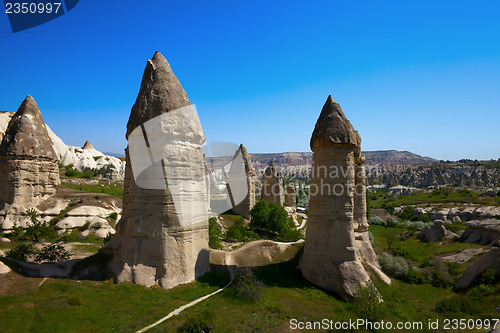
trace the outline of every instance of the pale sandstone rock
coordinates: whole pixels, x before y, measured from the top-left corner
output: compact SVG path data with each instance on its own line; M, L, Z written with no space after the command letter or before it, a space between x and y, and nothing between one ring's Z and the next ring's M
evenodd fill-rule
M278 167L276 166L273 160L265 171L263 176L263 180L261 194L261 199L271 203L271 202L276 203L280 205L284 205L284 193L282 183L282 174Z
M433 226L422 229L419 236L423 239L428 242L436 241L445 238L447 230L446 229L443 224L444 224L444 220L437 220L433 221Z
M10 239L4 237L0 237L0 243L2 243L6 244L11 243Z
M186 93L172 71L167 60L157 51L152 60L148 60L138 97L132 109L127 128L127 137L130 146L126 151L126 162L122 217L117 225L117 234L106 245L113 255L111 267L117 282L131 281L147 286L158 285L166 290L179 284L187 283L209 271L208 230L208 202L203 203L201 199L206 198L205 163L201 145L204 141L204 136L198 119L193 116L185 118L181 116L168 119L167 113L189 106L190 102ZM168 135L172 138L160 147L154 147L161 151L164 157L161 162L176 165L176 168L163 168L164 172L172 172L166 178L159 174L154 178L140 179L142 188L137 184L131 167L130 142L135 129L142 126L145 132L153 131L160 137ZM197 204L193 209L178 209L178 196L184 205ZM160 116L160 124L150 123L147 121ZM204 212L205 216L188 216L192 212ZM188 192L181 187L186 184L191 186ZM145 129L146 125L157 126L153 129ZM150 189L156 185L162 185L160 189ZM153 165L145 171L156 170ZM172 186L178 186L175 192L171 191Z
M466 222L465 225L467 228L461 237L466 243L479 243L483 245L490 244L496 245L500 245L500 220L494 219L489 219L485 220L474 220Z
M356 194L354 190L357 183L364 190L364 177L361 172L364 161L360 152L360 137L345 116L339 105L329 96L322 110L311 139L311 147L313 154L309 210L309 217L303 256L300 261L300 268L304 277L311 282L321 287L335 292L345 299L351 299L355 294L357 288L365 285L370 279L363 262L378 268L376 256L369 241L366 226L366 197L360 192ZM383 276L385 281L390 281L382 272L373 270Z
M12 270L9 267L2 262L0 262L0 274L5 274L10 272Z
M477 260L471 264L461 277L457 281L455 285L456 288L465 288L469 286L477 276L479 276L485 272L488 268L492 268L495 270L496 274L500 274L500 248L493 248Z
M243 200L232 208L233 212L244 217L244 218L249 219L250 217L249 211L252 209L255 204L255 182L256 174L252 164L250 156L245 146L242 143L235 155L241 154L243 161L244 166L247 185L248 193ZM229 172L231 175L231 170Z

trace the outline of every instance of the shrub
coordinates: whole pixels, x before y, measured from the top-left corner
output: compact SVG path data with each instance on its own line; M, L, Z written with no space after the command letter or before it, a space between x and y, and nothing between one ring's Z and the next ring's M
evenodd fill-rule
M404 281L410 284L423 284L427 282L427 278L425 274L420 270L416 268L410 267L407 272L403 277L403 281Z
M71 169L66 169L65 174L66 177L79 177L77 176L81 173L74 169L69 168Z
M249 240L259 239L259 235L250 230L244 225L244 221L243 217L237 217L232 226L228 228L225 234L225 239L229 241L233 241L246 242L251 241Z
M388 228L384 230L384 234L383 235L388 247L388 250L391 251L393 246L400 241L398 229Z
M480 280L481 284L488 285L493 285L496 281L497 276L495 271L493 268L489 268L485 271L483 272L480 278Z
M408 221L403 221L401 224L407 229L413 231L420 231L426 227L429 226L429 227L433 225L433 223L432 222L414 221L410 221L406 220Z
M371 280L363 287L359 287L356 289L355 300L360 315L368 319L373 321L379 319L381 315L382 311L382 307L381 302L382 297Z
M37 253L36 253L34 261L39 263L43 261L50 262L57 262L69 259L70 254L62 245L58 243L50 244L45 246Z
M78 231L82 232L88 230L90 227L91 222L87 220L84 225L77 228L78 230Z
M26 228L23 228L19 226L13 226L13 237L22 240L32 241L37 242L43 239L49 241L53 241L58 238L57 233L53 227L48 224L41 222L38 218L38 212L34 209L29 209L25 212L21 214L29 219Z
M369 240L372 245L374 244L374 238L373 234L369 231L368 230Z
M213 217L209 219L209 246L212 248L217 249L221 249L222 247L221 241L222 237L222 231L219 225L218 225L215 217Z
M215 316L213 312L205 311L199 315L187 319L182 325L178 327L177 332L182 333L198 333L202 332L207 333L211 331L214 327L215 320Z
M494 287L491 285L486 285L482 284L480 285L475 287L470 290L467 294L469 296L474 299L480 300L485 296L492 295L495 291Z
M389 227L397 227L398 225L398 221L394 218L392 216L388 216L390 217L387 217L386 222L386 226Z
M283 236L289 229L288 218L288 214L282 206L275 203L269 203L264 200L259 200L250 211L251 219L250 226L253 230L278 235Z
M254 302L258 301L262 298L263 292L262 286L256 279L253 272L250 268L241 268L236 272L236 276L233 283L233 295L245 298Z
M368 222L371 225L379 225L386 226L386 222L379 217L377 216L373 216L375 217L370 218Z
M405 259L401 257L393 256L388 253L383 253L379 258L379 260L382 270L391 276L397 278L401 278L405 276L410 268L408 264Z
M290 229L283 234L285 235L279 236L276 239L276 241L289 242L294 242L304 238L302 232L299 230L295 228L294 229Z
M484 310L482 305L479 300L476 300L468 296L459 295L455 295L450 298L441 301L437 304L436 309L437 312L449 312L454 313L467 314L472 315L482 313Z
M108 232L106 236L106 237L103 238L103 242L105 245L108 241L112 240L111 239L114 235L110 232Z
M116 212L112 212L111 214L110 212L109 218L115 220L117 219L118 215L118 213Z
M15 247L6 252L6 256L12 259L19 261L26 261L37 253L37 250L35 246L31 243L25 242L21 242Z

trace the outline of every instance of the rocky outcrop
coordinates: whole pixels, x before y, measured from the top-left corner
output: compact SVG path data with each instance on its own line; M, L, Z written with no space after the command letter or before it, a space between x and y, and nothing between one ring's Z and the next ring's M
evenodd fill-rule
M288 185L286 189L285 198L285 206L293 208L295 211L296 205L296 197L295 186L291 185Z
M21 209L20 213L54 194L60 181L57 163L57 156L53 148L41 114L34 99L28 95L8 124L5 134L0 145L0 207L4 214L8 214L7 210Z
M364 263L388 279L378 268L376 257L368 238L365 210L366 206L366 198L361 192L355 193L356 183L362 190L364 174L356 176L356 171L361 172L364 161L360 152L360 137L344 114L340 106L329 96L322 110L311 138L311 148L313 156L310 191L309 216L303 256L300 261L300 268L304 277L315 285L335 292L345 299L349 299L354 296L358 287L363 286L371 279L365 269Z
M205 139L196 113L180 83L172 71L168 61L157 51L153 58L147 62L137 100L132 109L127 128L127 138L130 144L126 151L126 165L122 217L117 225L117 233L106 246L113 255L111 267L117 282L131 281L147 286L158 285L165 289L191 281L209 270L207 185L205 181L205 162L202 149L202 145Z
M243 144L241 144L234 157L233 160L236 160L238 154L240 154L243 161L244 169L244 175L234 175L241 179L245 179L246 181L247 194L241 202L232 207L233 212L244 217L247 219L251 218L249 213L255 204L255 182L256 174L251 161L250 156L247 150ZM230 169L229 173L233 175Z
M466 243L478 243L483 245L490 244L500 246L500 220L494 219L489 219L485 220L474 220L464 223L467 228L461 237Z
M461 277L457 281L455 285L456 288L466 288L473 282L475 278L480 276L489 268L494 269L496 274L500 274L500 248L493 248L488 252L471 264Z
M284 204L284 194L282 182L282 173L276 165L273 160L265 171L263 177L262 187L261 194L261 199L264 200L282 205Z

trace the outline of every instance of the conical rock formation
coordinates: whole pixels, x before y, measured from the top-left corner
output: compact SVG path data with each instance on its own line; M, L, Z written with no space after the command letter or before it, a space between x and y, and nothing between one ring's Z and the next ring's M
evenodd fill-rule
M54 150L41 114L34 99L28 95L8 124L5 134L0 145L0 209L6 209L6 205L15 205L19 206L16 210L21 212L35 205L56 192L56 187L60 183L57 156ZM7 228L2 221L2 228Z
M204 136L199 120L190 103L186 93L172 71L167 60L157 51L152 59L148 60L137 99L132 109L128 124L126 137L129 141L129 146L126 151L126 162L122 217L117 226L117 233L107 246L113 254L111 268L117 282L130 281L148 286L158 285L165 289L191 281L209 270L208 253L208 216L207 187L205 179L205 162L202 150Z
M241 144L234 157L233 160L235 160L237 155L241 154L243 161L244 168L245 174L246 182L248 193L243 200L232 208L233 212L246 218L249 219L250 217L249 211L252 209L255 204L255 180L256 174L254 169L252 163L250 156L245 146ZM231 175L231 170L229 172Z
M367 264L385 280L390 281L378 268L376 257L369 241L366 225L366 200L364 186L364 170L362 166L364 162L360 148L361 138L344 114L340 106L329 96L323 108L311 138L311 147L313 154L310 191L309 216L303 255L300 262L300 268L304 277L316 285L335 292L345 299L351 299L355 294L357 288L366 284L370 278L363 264ZM355 192L359 184L359 193Z

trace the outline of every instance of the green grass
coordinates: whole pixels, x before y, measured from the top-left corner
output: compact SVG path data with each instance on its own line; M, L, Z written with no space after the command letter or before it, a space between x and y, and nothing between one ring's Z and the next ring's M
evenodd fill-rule
M375 243L381 250L387 251L388 247L383 234L389 229L395 229L401 234L405 233L406 237L410 237L408 239L397 242L392 246L407 252L406 258L411 260L416 266L419 266L433 256L443 256L447 254L453 254L471 248L482 248L483 246L476 244L465 243L457 241L441 244L437 242L429 242L431 243L424 242L418 239L418 232L409 232L404 229L394 228L389 228L377 225L371 225L369 230L373 234Z
M80 281L57 279L50 279L43 284L41 288L33 287L13 295L0 296L0 307L2 311L2 318L10 318L2 321L2 331L11 332L133 332L158 320L176 308L218 289L221 283L216 280L197 281L187 285L180 286L168 291L157 288L149 288L129 283L115 284L110 281L102 282ZM26 288L27 281L20 281L15 288ZM222 280L227 283L227 276Z
M385 191L373 193L367 196L369 207L378 209L383 208L388 208L388 209L405 205L430 204L440 204L444 205L449 204L458 204L471 203L483 205L500 205L500 197L484 197L475 192L467 190L454 191L447 189L435 190L431 192L419 192L408 195L400 195L402 196L393 195Z
M123 198L123 188L121 185L102 183L102 182L98 185L92 185L84 184L80 185L76 184L63 183L63 185L74 190L84 191L85 192L98 193L102 193L111 195L119 198Z

